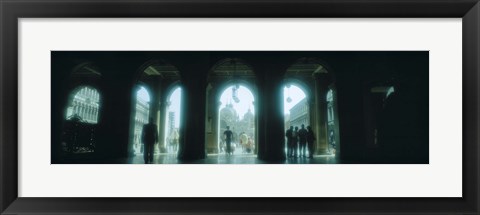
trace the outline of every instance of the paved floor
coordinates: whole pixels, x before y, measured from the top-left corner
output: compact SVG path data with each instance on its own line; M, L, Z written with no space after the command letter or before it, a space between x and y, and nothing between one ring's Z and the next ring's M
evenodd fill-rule
M209 154L206 159L195 160L186 162L187 161L179 161L174 154L156 154L153 160L153 164L269 164L273 162L267 162L257 159L257 155L247 154L237 154L233 155L217 154ZM334 155L318 155L311 158L290 158L282 162L276 162L276 164L335 164L337 163ZM126 163L137 164L144 164L143 154L137 154L136 156L127 160Z
M236 152L232 155L226 155L225 153L217 154L208 154L206 158L197 160L187 161L182 161L177 159L177 155L173 153L158 153L154 155L153 164L337 164L341 163L335 157L335 155L317 155L312 158L307 158L303 157L299 158L289 158L283 161L275 162L264 161L257 158L256 154L251 154ZM79 156L79 155L70 157L59 163L70 164L145 164L144 162L143 153L128 158L112 159L106 159L84 156L86 155Z

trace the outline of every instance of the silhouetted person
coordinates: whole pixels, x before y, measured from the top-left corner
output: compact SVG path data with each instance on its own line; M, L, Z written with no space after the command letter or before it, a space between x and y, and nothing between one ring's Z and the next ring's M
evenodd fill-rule
M285 135L287 139L287 157L292 157L293 155L293 146L292 142L294 141L292 141L293 135L292 137L293 133L293 126L289 126L291 127L286 131L286 135Z
M309 158L313 158L314 146L315 136L312 130L311 126L307 126L307 130L306 139L308 147L309 154Z
M153 159L153 153L154 145L158 140L157 126L153 123L153 118L149 117L149 123L144 125L142 131L142 141L144 145L144 159L146 164L148 163L152 163Z
M307 131L302 123L301 128L298 132L299 146L300 150L299 151L300 157L306 157L306 147L307 135Z
M295 128L292 133L292 145L293 153L293 157L297 157L298 149L298 128L296 125Z
M226 143L226 151L227 155L231 154L232 153L233 155L231 148L231 143L233 135L233 132L231 131L229 126L225 127L228 129L224 132L224 135Z

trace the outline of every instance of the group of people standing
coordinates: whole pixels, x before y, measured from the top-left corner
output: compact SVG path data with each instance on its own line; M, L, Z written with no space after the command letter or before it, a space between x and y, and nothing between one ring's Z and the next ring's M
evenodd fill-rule
M308 145L309 158L313 158L314 146L315 136L312 130L311 126L307 126L306 130L304 124L302 124L300 130L297 125L296 127L291 126L286 132L287 144L287 157L291 158L300 157L307 157L306 153L306 149Z

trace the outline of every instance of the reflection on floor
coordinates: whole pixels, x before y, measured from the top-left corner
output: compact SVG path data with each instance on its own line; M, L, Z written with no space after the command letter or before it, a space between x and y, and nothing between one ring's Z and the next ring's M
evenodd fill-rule
M178 161L176 154L155 154L154 157L153 164L269 164L273 162L268 162L257 159L257 156L252 154L237 154L233 155L217 154L209 154L206 159L197 160L189 161ZM312 158L289 158L286 160L281 162L277 162L274 164L336 164L337 162L334 155L317 155ZM144 164L143 154L138 154L134 157L129 159L126 163L137 164Z

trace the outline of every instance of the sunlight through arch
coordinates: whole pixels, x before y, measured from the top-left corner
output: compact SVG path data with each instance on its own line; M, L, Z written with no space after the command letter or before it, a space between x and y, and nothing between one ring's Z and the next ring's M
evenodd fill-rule
M181 107L182 90L180 86L176 86L167 98L166 116L164 130L165 134L164 137L164 141L166 144L167 153L172 154L177 154L179 142L180 134Z
M285 133L292 128L293 135L296 136L296 133L300 130L304 124L305 128L310 124L310 110L307 96L305 92L301 87L301 86L294 83L287 83L284 87L283 91L284 95L284 127ZM289 157L298 155L299 154L298 150L299 148L297 143L290 143L286 138L285 152Z
M228 125L233 133L232 146L233 154L253 154L255 147L255 119L254 96L251 90L247 87L241 84L232 84L223 91L220 97L220 102L218 122L218 144L218 151L221 153L226 153L226 146L224 134Z

